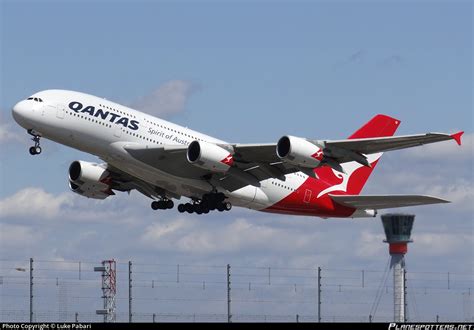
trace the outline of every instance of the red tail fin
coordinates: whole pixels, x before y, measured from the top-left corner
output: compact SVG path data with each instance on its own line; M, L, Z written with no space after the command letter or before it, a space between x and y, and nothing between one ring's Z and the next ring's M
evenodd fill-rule
M379 113L363 126L351 135L348 139L381 137L393 136L395 132L400 124L399 120ZM360 193L376 165L381 156L369 155L369 160L372 166L371 168L364 166L360 167L353 172L349 179L347 189L347 193L356 195Z
M341 165L345 173L336 172L327 166L320 167L315 170L319 178L327 182L331 187L324 189L319 195L332 192L342 191L352 195L358 195L362 189L376 165L382 153L368 155L368 159L372 167L367 167L355 162L345 163ZM379 114L375 116L368 122L349 137L349 139L385 137L393 135L400 124L399 120L388 116Z
M359 129L350 136L349 139L364 138L381 137L392 136L398 128L400 121L396 119L382 114L378 114L372 118L372 119Z

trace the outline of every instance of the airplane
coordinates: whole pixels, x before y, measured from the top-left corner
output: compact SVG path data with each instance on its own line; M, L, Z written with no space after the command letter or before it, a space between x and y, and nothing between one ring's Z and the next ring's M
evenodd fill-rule
M253 144L229 143L102 98L75 91L61 90L44 90L18 102L12 109L13 119L32 136L34 144L29 150L31 156L42 153L40 139L45 138L99 157L104 163L94 163L78 160L72 162L69 167L69 187L75 193L92 199L105 199L119 191L128 192L135 190L152 199L151 209L173 209L175 200L187 199L176 207L180 213L206 214L212 211L228 211L235 206L266 212L291 215L314 216L324 218L351 218L374 217L382 209L442 203L448 203L445 199L424 195L360 195L361 191L384 152L448 140L454 140L461 146L462 131L453 134L433 133L399 136L393 136L401 121L379 113L345 140L317 140L287 135L280 138L277 143Z

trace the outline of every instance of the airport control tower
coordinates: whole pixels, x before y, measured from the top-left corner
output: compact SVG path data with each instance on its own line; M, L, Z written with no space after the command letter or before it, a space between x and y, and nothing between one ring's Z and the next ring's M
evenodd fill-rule
M394 297L394 322L406 322L406 306L405 275L405 265L404 256L407 252L407 243L412 242L410 238L412 228L415 216L407 214L386 214L381 216L382 222L386 236L385 242L389 244L389 251L391 258L391 268L393 268L393 281L394 285L393 289Z

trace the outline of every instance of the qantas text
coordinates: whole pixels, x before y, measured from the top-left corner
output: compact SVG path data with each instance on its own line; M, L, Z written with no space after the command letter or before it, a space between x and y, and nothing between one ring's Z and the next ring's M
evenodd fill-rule
M88 106L84 107L82 103L75 101L69 103L69 108L73 111L77 113L87 113L88 115L96 117L105 120L109 118L109 122L122 125L126 128L133 130L138 130L138 126L139 122L135 120L131 120L128 118L117 114L110 111L105 111L101 109L97 109L93 106Z

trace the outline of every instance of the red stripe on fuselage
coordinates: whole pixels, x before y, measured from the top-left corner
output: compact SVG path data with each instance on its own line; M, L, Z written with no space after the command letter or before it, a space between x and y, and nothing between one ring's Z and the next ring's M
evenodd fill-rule
M357 209L344 206L334 202L326 193L318 198L317 196L324 190L330 187L341 184L343 181L342 175L338 176L335 173L330 167L324 166L314 170L319 179L308 177L299 188L275 204L261 211L297 215L308 215L326 217L350 217ZM333 190L329 192L334 195L339 195L358 194L363 187L370 173L378 163L378 159L371 164L372 168L362 166L354 171L348 180L346 191L342 190ZM305 196L308 190L312 193L309 202L305 201Z
M348 217L354 213L355 209L343 206L336 203L326 194L318 198L318 193L333 185L311 177L308 177L299 188L275 204L261 211L267 212L297 215L308 215L324 217ZM311 198L305 201L305 194L307 198L307 191L311 191ZM331 194L345 194L341 191L335 191Z

